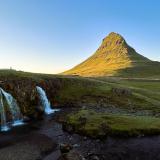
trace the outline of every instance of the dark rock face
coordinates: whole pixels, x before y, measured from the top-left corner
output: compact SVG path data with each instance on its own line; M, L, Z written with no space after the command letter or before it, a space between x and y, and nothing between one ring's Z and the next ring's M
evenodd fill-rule
M40 86L41 87L45 90L48 97L53 107L54 105L55 107L55 99L58 89L59 91L60 85L60 80L56 78L50 78L39 80L41 79L35 80L33 78L29 78L15 77L5 79L0 77L0 82L1 80L0 87L1 87L8 92L16 99L19 106L24 116L28 116L34 119L41 118L42 118L43 114L43 108L42 108L40 103L39 96L36 90L36 86Z

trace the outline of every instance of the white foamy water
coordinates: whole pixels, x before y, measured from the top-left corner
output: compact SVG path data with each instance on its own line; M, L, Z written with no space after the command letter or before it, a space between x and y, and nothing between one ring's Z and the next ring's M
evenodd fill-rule
M53 109L52 110L51 105L49 101L45 92L41 87L37 86L36 88L38 93L39 94L42 105L46 114L50 114L55 112L56 111L60 111L57 109Z

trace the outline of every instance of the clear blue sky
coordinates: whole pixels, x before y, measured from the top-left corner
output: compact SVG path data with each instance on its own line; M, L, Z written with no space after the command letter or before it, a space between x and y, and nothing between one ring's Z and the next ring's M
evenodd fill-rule
M141 54L154 60L160 60L160 0L89 0L0 0L0 68L9 68L10 66L15 69L34 72L57 73L70 68L84 60L94 52L100 44L102 39L110 32L117 32L124 36L128 43L136 49Z

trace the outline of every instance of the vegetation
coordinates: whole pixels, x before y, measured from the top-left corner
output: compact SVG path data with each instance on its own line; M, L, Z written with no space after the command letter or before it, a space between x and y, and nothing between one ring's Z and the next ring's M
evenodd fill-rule
M147 116L132 116L116 114L110 114L98 113L91 110L81 110L77 113L71 114L68 117L67 121L64 125L65 128L68 129L67 128L72 126L73 130L78 133L97 138L97 137L102 138L108 135L125 136L141 136L146 135L159 134L160 132L160 118L151 117Z
M160 98L160 87L159 82L160 84L160 79L155 79L137 78L131 78L127 79L123 78L115 78L101 77L97 78L99 77L95 78L97 80L105 83L114 86L125 88L125 87L130 89L136 94L144 97L144 99L148 99L150 101L154 104L158 104L156 105L160 106L160 102L159 104Z
M117 86L106 83L103 83L92 80L85 79L79 78L69 78L67 79L63 79L62 87L61 88L58 92L56 99L56 101L66 104L72 104L75 106L83 106L87 105L95 107L96 106L107 107L110 105L112 105L118 108L129 110L133 109L134 110L148 110L152 112L159 112L159 106L156 105L147 100L133 92L133 94L131 95L118 95L112 91L112 88ZM127 87L123 87L123 88L127 90ZM119 86L116 87L120 88Z
M51 78L56 77L56 75L50 74L34 73L21 71L17 71L12 69L1 69L0 72L0 78L1 80L5 79L3 80L18 78L22 78L20 79L26 78L26 79L28 78L34 80L38 80L36 81L41 80L47 78Z
M86 106L87 110L81 110L77 113L69 115L65 123L65 127L69 126L73 127L75 132L89 136L102 138L108 135L133 136L151 135L160 133L160 103L159 80L147 79L131 79L100 77L88 78L76 77L76 80L74 77L71 84L68 80L68 84L60 92L60 99L65 101L72 102L78 105L78 103L82 102L79 106ZM121 95L117 94L112 91L113 88L123 89L126 90L130 90L131 94L126 95ZM109 106L113 106L111 112L107 110ZM117 112L116 108L120 109ZM92 106L88 108L87 105ZM92 110L90 112L89 108ZM147 115L145 114L147 110Z

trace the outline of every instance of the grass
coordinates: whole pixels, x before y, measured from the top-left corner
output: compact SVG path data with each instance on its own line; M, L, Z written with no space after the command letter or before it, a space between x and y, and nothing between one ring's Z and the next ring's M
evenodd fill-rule
M55 99L59 102L66 104L74 104L74 106L81 106L90 105L94 107L99 105L103 107L108 107L106 106L112 105L118 108L130 110L132 109L136 111L141 110L141 111L146 110L155 112L159 112L159 107L143 97L140 96L133 92L133 94L131 95L116 95L116 94L112 92L112 88L117 86L119 89L119 86L108 83L104 83L97 81L93 79L89 79L76 77L74 78L64 78L60 80L64 81L62 83L61 89L58 92L57 96ZM128 87L124 87L122 88L126 88Z
M98 113L91 110L81 110L77 113L71 114L69 115L66 123L64 124L67 126L69 125L73 127L75 132L89 136L96 138L98 137L101 138L108 136L106 135L127 136L136 136L160 134L160 118L151 117L147 116L133 116L114 114L108 114Z
M27 78L38 81L44 79L48 78L52 78L57 77L57 75L49 74L34 73L21 71L17 71L12 69L0 69L0 79L3 80L11 79L15 79L22 78L20 79L26 78L27 80ZM60 77L59 75L58 77Z
M151 106L157 106L157 108L160 108L160 86L159 84L160 80L158 79L139 79L133 78L125 79L118 77L120 78L111 77L113 78L105 77L98 77L93 79L103 82L101 83L106 83L106 85L109 85L113 87L115 86L121 88L127 88L131 89L135 96L140 97L145 100L151 103Z
M86 80L90 83L85 86L82 85L81 78L78 78L80 83L73 82L66 86L61 93L67 100L69 93L70 97L70 101L75 100L79 102L82 100L86 100L88 103L92 101L92 106L103 99L103 102L100 108L106 108L105 104L110 104L126 111L126 114L121 114L113 113L115 114L107 113L98 113L94 111L82 110L76 113L69 115L67 121L64 125L72 125L75 132L96 138L102 138L108 135L127 136L149 135L160 134L160 118L158 118L160 113L160 102L159 89L160 85L158 80L142 79L133 79L103 78L91 78L84 78L86 84ZM120 96L115 94L110 90L114 87L121 88L128 88L132 90L132 95L122 95ZM147 111L151 112L150 116L144 116L145 114L140 116L136 116L136 114L128 114L127 112L130 110L134 110L135 112L140 111L144 112ZM81 118L86 120L85 125L81 123ZM107 128L102 128L102 126Z

